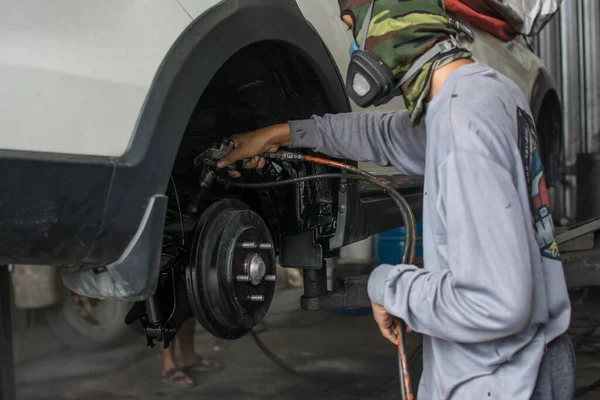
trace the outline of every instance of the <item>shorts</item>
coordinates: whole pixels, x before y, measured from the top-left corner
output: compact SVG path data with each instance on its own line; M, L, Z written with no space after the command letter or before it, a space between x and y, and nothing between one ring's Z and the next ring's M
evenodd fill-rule
M567 334L563 334L548 344L547 350L543 357L540 367L534 392L531 398L533 400L572 400L575 396L575 374L576 368L575 353L571 342Z

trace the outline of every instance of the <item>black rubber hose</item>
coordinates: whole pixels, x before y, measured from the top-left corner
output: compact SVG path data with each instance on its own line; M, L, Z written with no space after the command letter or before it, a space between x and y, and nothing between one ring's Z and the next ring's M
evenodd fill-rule
M304 378L306 377L290 366L274 354L264 343L258 336L254 330L251 330L251 335L254 341L257 346L263 353L268 358L276 365L284 371L296 376Z

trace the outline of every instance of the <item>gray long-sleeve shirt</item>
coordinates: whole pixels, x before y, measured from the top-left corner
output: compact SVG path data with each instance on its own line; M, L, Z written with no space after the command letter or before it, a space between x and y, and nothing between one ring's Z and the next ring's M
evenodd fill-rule
M529 399L534 389L540 363L547 344L566 330L570 319L570 304L556 244L534 125L525 96L512 81L480 62L461 67L452 72L428 107L424 123L416 127L411 126L408 112L381 113L377 112L314 116L309 120L291 122L291 147L313 148L328 155L392 166L406 174L424 174L423 226L424 270L411 265L382 265L374 270L369 281L369 297L424 336L424 369L419 390L419 399Z

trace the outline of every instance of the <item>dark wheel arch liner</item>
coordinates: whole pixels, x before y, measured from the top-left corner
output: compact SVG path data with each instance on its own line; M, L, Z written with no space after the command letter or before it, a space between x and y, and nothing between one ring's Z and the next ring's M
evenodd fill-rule
M559 109L561 108L560 99L558 92L557 86L553 78L545 68L541 68L533 88L531 102L530 100L532 114L536 120L539 118L542 107L547 95L552 94L556 95L559 107Z
M190 25L173 45L156 75L140 115L130 147L123 157L112 159L93 157L3 151L0 155L0 165L7 173L0 183L5 208L0 211L0 262L84 266L98 266L110 264L111 268L135 269L140 275L140 281L148 281L146 287L152 290L154 285L146 279L157 274L148 270L158 268L158 259L148 265L148 259L138 253L154 254L150 249L161 244L146 241L144 246L135 246L134 239L142 237L161 237L155 233L163 230L161 218L151 218L152 224L143 215L164 215L165 201L153 201L165 193L173 163L187 124L197 102L213 76L228 58L244 47L257 42L277 40L296 48L313 68L324 88L331 112L350 111L350 104L344 91L341 77L327 49L316 32L304 18L294 0L225 0L207 11ZM122 292L114 297L136 299L149 295L143 287L135 284L127 295ZM77 292L77 272L70 271L69 287ZM111 298L111 290L103 293L95 293L100 297ZM140 229L152 229L154 234L144 234ZM149 206L163 209L149 211Z
M531 103L531 110L536 122L536 127L538 130L538 138L542 152L542 156L544 167L546 171L546 182L549 187L555 187L560 178L559 168L563 155L564 137L564 133L562 129L562 107L559 93L554 80L546 69L541 68L533 88L533 93ZM555 120L558 125L558 129L553 129L553 124Z

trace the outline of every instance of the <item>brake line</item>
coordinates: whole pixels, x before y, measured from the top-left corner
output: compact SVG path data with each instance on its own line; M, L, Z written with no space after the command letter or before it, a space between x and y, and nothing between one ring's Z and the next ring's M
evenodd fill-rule
M261 154L265 158L283 161L300 162L304 161L324 165L346 171L350 173L327 173L270 182L252 183L243 183L230 180L221 179L222 182L229 186L243 188L263 188L294 184L305 181L321 179L348 179L365 181L381 188L390 196L400 211L406 231L406 239L401 261L402 264L410 264L414 263L416 240L416 221L410 205L402 195L390 185L390 183L356 167L336 161L287 151L278 151L278 152ZM397 343L398 351L399 373L401 394L403 400L414 400L414 395L412 389L406 352L405 339L406 331L403 321L397 319L397 332L398 339Z

